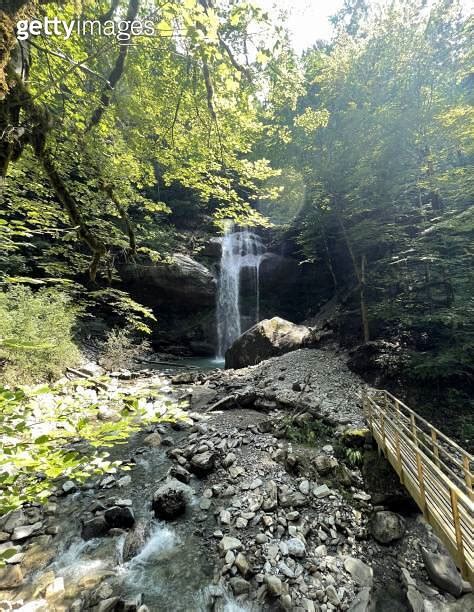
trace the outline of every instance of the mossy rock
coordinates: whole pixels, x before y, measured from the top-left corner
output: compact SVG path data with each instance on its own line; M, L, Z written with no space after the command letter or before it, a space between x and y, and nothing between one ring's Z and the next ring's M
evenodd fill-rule
M343 432L341 440L344 445L351 448L363 448L366 444L371 442L371 434L368 428L358 428L356 429L348 429Z

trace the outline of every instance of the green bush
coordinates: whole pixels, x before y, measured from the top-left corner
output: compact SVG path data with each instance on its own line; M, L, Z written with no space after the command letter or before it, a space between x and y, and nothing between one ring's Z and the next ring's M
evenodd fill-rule
M67 295L55 289L42 289L34 291L24 286L14 286L0 293L0 378L7 383L25 384L56 379L67 366L73 365L80 359L80 353L73 340L73 329L76 322L77 312Z

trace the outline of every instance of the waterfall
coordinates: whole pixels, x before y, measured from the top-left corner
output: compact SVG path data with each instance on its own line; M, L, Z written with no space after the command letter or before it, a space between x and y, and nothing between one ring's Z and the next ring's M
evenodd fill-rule
M222 359L226 351L240 334L253 324L260 320L260 265L265 252L265 248L260 237L246 229L239 231L235 231L230 223L226 228L222 243L222 249L218 287L217 314L218 358ZM250 287L248 293L250 303L247 307L253 310L246 313L247 322L242 322L241 301L241 290L242 272L244 268L248 277Z

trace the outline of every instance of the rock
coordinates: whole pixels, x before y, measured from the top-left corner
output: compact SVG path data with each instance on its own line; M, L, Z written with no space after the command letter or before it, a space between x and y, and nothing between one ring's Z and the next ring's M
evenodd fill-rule
M272 479L266 482L264 489L265 493L264 500L262 506L263 510L268 511L274 510L277 506L278 500L277 485Z
M302 494L304 495L308 495L310 490L310 484L308 480L303 480L299 485L299 489Z
M425 568L432 582L442 590L458 597L462 594L463 588L463 581L452 559L447 554L441 553L434 553L423 547L420 547Z
M104 600L99 603L97 607L97 612L110 612L115 611L115 610L117 606L121 601L119 597L115 596Z
M268 592L270 596L275 597L279 597L282 593L283 589L281 579L276 576L270 574L266 574L264 578L264 582L266 586Z
M215 463L215 454L209 450L204 452L200 453L193 456L190 461L190 468L193 473L200 477L203 477L207 475L214 469Z
M77 491L77 485L72 481L66 481L62 486L62 490L65 495L73 493Z
M340 600L336 590L334 586L333 585L329 585L326 589L326 595L328 599L329 602L335 606L339 606L340 602Z
M198 411L202 411L206 406L216 401L217 391L208 387L204 386L194 386L192 389L191 401L191 406L192 410Z
M222 462L222 465L226 468L230 467L236 460L237 456L233 453L231 452L226 455Z
M12 541L20 541L28 538L35 533L41 530L42 526L41 521L32 525L27 525L16 527L13 532L12 537Z
M369 523L370 534L380 543L386 544L399 539L405 534L405 522L403 518L394 512L388 511L379 511L373 515Z
M313 463L318 473L323 476L328 474L334 470L338 466L338 461L333 457L326 454L320 454L313 459Z
M293 507L300 507L305 506L308 502L307 498L301 492L292 491L285 493L279 493L279 504L282 508Z
M136 262L122 266L119 272L124 280L139 284L142 291L144 287L160 295L161 299L171 302L178 300L190 309L199 306L211 306L215 305L216 285L216 280L214 276L205 266L186 255L176 252L172 257L172 262L148 262L141 264Z
M348 609L348 612L369 612L371 605L371 588L365 587L358 593Z
M317 498L323 498L331 494L331 489L330 491L329 487L325 484L318 486L313 489L313 495Z
M248 592L250 590L250 586L249 582L242 578L237 576L230 579L229 583L235 596L238 596Z
M105 519L106 518L102 515L93 518L83 523L81 533L81 537L85 540L87 540L103 536L108 532L109 526Z
M210 509L212 503L210 498L204 497L202 497L199 504L200 509L206 511Z
M296 538L290 538L286 543L288 550L288 554L293 557L300 558L304 557L306 553L306 548L304 543L300 539Z
M107 523L111 528L120 528L127 529L133 527L135 520L134 514L131 508L127 506L113 506L105 511L104 516Z
M23 584L23 576L22 571L19 565L10 565L0 569L0 589L12 589L17 587Z
M152 507L157 518L165 520L171 520L181 515L185 512L187 503L187 497L193 493L192 488L177 480L171 480L159 488L153 496Z
M173 478L183 483L187 484L190 482L191 476L190 472L180 465L172 466L169 471L169 475Z
M162 439L159 433L155 432L148 435L144 438L144 444L153 448L157 448L161 445Z
M221 552L225 553L229 551L240 550L242 547L242 543L239 539L229 536L224 536L221 540L219 544L219 549L220 547Z
M48 600L55 599L63 595L65 591L64 584L64 579L61 577L56 577L52 583L50 583L46 589L45 595Z
M250 566L248 561L244 554L239 552L236 558L235 559L234 563L237 568L242 576L245 577L247 576L250 570Z
M231 521L231 515L229 511L227 510L222 510L219 516L220 523L223 525L230 525Z
M412 586L407 587L407 598L410 608L412 612L425 612L426 610L424 600L422 596L418 590Z
M225 357L226 368L241 368L258 363L273 356L280 355L301 348L310 335L309 329L303 326L299 326L278 317L261 321L242 334L227 351Z
M364 587L372 587L373 581L373 572L372 568L360 560L352 557L347 557L344 562L344 566L346 570L351 576L358 585Z

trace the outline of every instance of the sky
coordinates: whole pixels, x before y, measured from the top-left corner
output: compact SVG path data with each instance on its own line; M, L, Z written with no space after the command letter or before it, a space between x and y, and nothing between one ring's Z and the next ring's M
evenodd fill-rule
M289 16L288 27L293 40L293 44L296 51L299 52L311 46L318 39L329 39L331 32L331 25L329 22L329 17L339 10L343 4L343 0L256 0L256 3L260 5L263 9L269 12L273 12L275 6L280 10L284 10L289 12Z
M282 10L289 12L288 26L295 50L300 53L305 49L312 46L317 39L329 39L331 35L331 25L328 18L336 13L344 4L344 0L254 0L254 2L270 13ZM466 14L472 14L473 8L472 0L460 0ZM373 0L375 4L384 0ZM433 0L428 0L429 7Z

